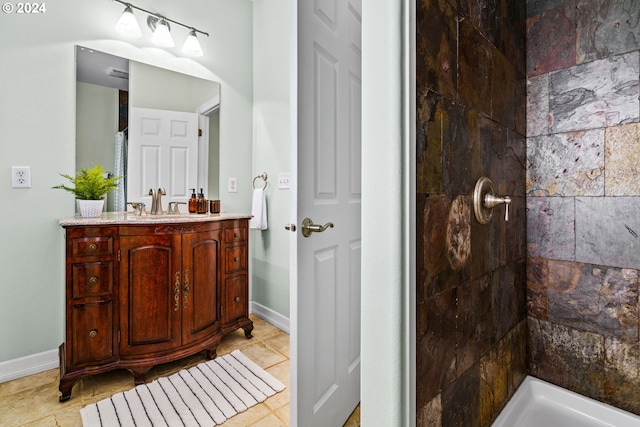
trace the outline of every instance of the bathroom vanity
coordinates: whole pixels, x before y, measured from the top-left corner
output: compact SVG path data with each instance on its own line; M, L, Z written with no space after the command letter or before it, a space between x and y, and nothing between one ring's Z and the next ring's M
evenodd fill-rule
M216 357L216 349L223 335L242 328L247 338L251 338L253 323L248 317L248 222L250 215L217 214L164 215L140 217L127 213L108 213L97 219L72 218L59 223L65 229L66 249L66 338L59 350L60 362L60 401L69 400L74 383L83 377L121 368L131 370L136 384L143 383L149 368L203 351L209 359Z

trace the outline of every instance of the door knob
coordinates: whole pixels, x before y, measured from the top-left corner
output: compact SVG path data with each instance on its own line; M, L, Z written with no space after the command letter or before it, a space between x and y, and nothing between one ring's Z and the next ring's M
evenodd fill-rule
M511 198L508 196L499 196L493 193L495 193L492 181L486 177L481 177L476 184L473 197L474 210L475 216L479 223L486 224L490 221L493 212L493 208L501 204L505 204L505 221L509 221L509 206L511 202Z
M308 237L314 232L324 232L328 228L332 228L334 227L333 223L329 222L323 225L314 224L310 218L305 218L302 223L302 233L304 237Z

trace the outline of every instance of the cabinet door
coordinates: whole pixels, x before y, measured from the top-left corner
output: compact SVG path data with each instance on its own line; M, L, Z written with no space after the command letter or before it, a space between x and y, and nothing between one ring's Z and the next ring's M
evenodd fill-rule
M69 339L71 352L69 366L74 368L86 365L94 365L107 362L114 357L113 338L113 301L102 301L93 303L78 304L71 307L70 319L72 335Z
M183 343L191 342L210 337L220 326L218 293L219 283L220 235L219 229L194 233L183 234L183 292L182 301Z
M169 235L133 236L122 236L120 240L121 259L120 274L120 323L121 331L120 354L124 359L128 355L150 354L180 346L180 321L182 288L182 275L180 255L180 234Z
M225 286L224 291L225 295L224 308L224 321L226 327L241 318L247 318L248 316L247 274L242 274L225 278Z

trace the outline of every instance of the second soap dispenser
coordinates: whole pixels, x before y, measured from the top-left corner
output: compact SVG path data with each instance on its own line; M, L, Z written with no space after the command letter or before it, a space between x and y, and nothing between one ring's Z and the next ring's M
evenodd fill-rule
M197 206L197 213L200 214L206 214L208 210L208 204L206 199L204 197L203 190L201 187L199 195L198 193Z
M189 213L196 213L197 211L197 204L198 202L196 197L195 188L189 190L193 191L192 192L191 197L188 202L188 209Z

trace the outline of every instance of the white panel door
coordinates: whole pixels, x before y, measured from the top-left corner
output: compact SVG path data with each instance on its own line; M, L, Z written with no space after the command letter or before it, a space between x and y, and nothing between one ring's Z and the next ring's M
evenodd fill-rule
M127 182L127 202L145 202L148 211L151 206L151 198L148 194L150 189L165 188L167 194L162 198L163 209L167 210L169 201L187 202L190 195L189 188L197 188L198 158L198 114L191 113L131 107L129 111L129 152ZM183 206L182 212L188 212Z
M292 321L293 325L291 383L292 426L342 426L360 400L360 346L361 180L361 2L357 0L310 0L297 3L298 30L297 121L297 203L296 207L297 229L292 274ZM330 222L335 226L303 237L303 218L311 218L316 225L322 226Z

